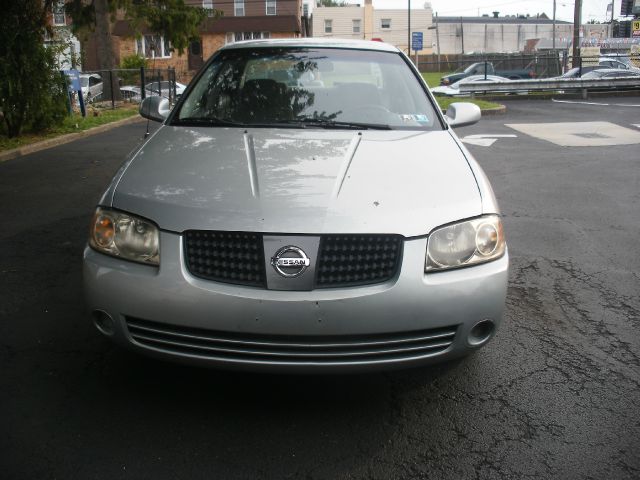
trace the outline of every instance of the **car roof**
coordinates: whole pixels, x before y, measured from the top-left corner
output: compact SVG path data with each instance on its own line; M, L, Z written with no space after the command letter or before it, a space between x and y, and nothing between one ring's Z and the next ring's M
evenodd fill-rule
M332 48L343 49L370 50L399 53L399 50L395 46L377 41L356 40L333 38L315 38L307 37L305 38L271 39L242 41L224 46L221 50L249 48L290 47Z

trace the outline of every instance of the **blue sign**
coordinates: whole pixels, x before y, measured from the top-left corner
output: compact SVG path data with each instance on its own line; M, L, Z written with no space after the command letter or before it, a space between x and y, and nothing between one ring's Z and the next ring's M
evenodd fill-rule
M412 32L412 50L417 51L421 51L423 48L423 32Z
M76 70L64 70L64 74L68 77L68 90L71 92L81 91L79 72Z

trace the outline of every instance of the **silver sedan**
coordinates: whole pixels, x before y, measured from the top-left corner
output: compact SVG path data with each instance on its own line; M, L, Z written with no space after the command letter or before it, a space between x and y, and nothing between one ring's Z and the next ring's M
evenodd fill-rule
M164 124L126 160L105 191L95 211L84 257L84 283L87 302L97 329L123 346L163 358L219 367L277 371L346 371L420 365L473 353L492 338L502 319L507 284L508 256L499 209L486 175L450 128L477 122L481 112L472 104L453 104L443 116L419 73L400 50L378 42L300 39L240 42L221 49L203 67L172 111L163 97L148 97L140 106L141 114Z

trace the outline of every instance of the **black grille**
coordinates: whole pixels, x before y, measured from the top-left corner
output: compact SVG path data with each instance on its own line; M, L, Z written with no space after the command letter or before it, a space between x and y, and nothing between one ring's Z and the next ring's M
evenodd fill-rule
M193 275L210 280L251 286L266 287L266 281L264 255L262 235L253 233L237 232L194 231L186 231L184 237L186 267Z
M395 235L328 235L321 238L316 276L316 287L322 288L363 285L383 282L389 280L395 276L400 264L402 245L402 237Z
M423 358L436 355L447 350L453 344L457 330L457 326L405 332L363 335L317 336L289 335L271 335L248 333L227 332L161 323L126 316L127 327L132 338L138 345L167 353L184 357L198 357L212 360L242 362L277 364L321 365L359 363L375 363Z

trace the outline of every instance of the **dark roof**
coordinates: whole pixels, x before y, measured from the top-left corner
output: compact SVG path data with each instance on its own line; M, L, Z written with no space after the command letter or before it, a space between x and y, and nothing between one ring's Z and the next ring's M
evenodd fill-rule
M294 32L299 33L301 29L300 19L295 16L277 16L252 16L233 17L207 18L200 27L201 33L251 32L263 31L274 32ZM128 20L119 20L115 22L112 31L113 36L130 37L136 35ZM152 33L147 27L143 26L140 33L145 34Z
M438 23L460 23L493 24L552 24L554 20L541 17L500 17L496 18L492 16L486 17L462 17L438 16ZM556 24L571 24L571 22L556 20ZM435 22L435 16L434 18L434 24Z

